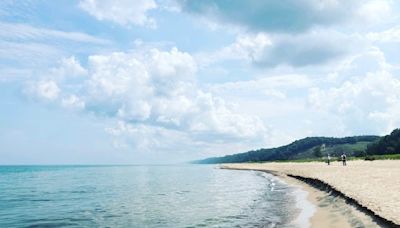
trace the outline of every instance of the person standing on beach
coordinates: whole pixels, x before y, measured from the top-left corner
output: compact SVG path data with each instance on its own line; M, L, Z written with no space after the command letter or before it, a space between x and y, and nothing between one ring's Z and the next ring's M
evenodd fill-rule
M345 166L348 164L346 164L346 160L347 158L345 154L343 153L341 156L342 162L344 167Z
M330 160L331 158L329 154L327 156L327 164L330 165Z

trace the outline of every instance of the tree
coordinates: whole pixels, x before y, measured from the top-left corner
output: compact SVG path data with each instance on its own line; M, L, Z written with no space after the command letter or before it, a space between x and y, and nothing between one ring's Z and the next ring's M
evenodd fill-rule
M321 146L318 146L313 149L313 153L315 157L322 157L322 155Z

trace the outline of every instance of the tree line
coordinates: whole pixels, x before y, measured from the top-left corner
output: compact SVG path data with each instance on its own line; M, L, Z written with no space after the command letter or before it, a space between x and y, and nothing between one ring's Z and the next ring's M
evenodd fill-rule
M195 161L194 163L206 164L225 163L253 162L269 161L290 160L296 158L299 154L304 153L314 148L313 155L304 155L307 156L322 156L322 152L317 148L322 145L325 144L326 147L331 147L337 145L351 144L355 144L359 142L365 142L372 143L377 141L381 137L377 136L354 136L352 137L337 138L331 137L308 137L303 139L297 140L287 145L279 147L274 148L254 150L242 153L230 155L219 157L208 158L203 160Z

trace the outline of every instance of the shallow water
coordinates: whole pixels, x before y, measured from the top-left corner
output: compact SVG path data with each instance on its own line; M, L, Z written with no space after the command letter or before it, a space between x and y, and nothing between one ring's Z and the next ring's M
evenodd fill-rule
M278 180L274 177L268 174L252 171L221 170L207 165L178 165L176 166L0 166L0 227L48 227L59 226L80 227L84 226L97 227L209 227L292 227L297 226L293 222L300 209L295 208L296 200L293 193L295 189Z

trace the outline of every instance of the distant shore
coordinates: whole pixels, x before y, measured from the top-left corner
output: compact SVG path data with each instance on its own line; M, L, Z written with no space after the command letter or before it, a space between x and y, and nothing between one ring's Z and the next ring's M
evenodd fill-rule
M228 169L251 170L266 171L282 177L285 179L292 178L309 185L328 192L343 199L347 202L355 206L360 210L372 217L378 223L390 226L400 227L400 160L380 160L378 161L348 161L347 166L343 166L338 162L334 162L329 166L322 162L292 163L278 163L274 162L264 163L245 163L227 164L221 165L221 168Z

